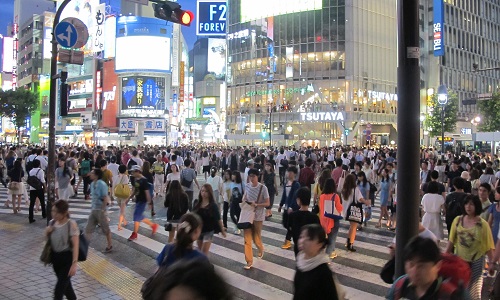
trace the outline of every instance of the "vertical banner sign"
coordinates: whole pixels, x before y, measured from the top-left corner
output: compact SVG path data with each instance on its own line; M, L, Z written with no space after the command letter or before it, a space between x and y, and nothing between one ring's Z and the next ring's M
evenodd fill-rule
M286 47L286 78L292 78L293 76L293 47Z
M93 42L92 46L93 52L99 52L104 51L105 36L104 33L105 10L105 4L103 3L97 6L94 14L95 24L95 31L93 37Z
M444 4L443 0L434 0L433 4L435 5L433 9L434 13L433 30L433 44L434 56L444 56L445 51L444 50Z
M177 117L178 115L178 96L175 92L172 96L172 107L173 105L172 115L173 117Z
M172 87L178 87L179 85L179 55L180 57L179 50L180 30L180 24L175 24L174 22L173 26L172 47Z
M185 72L184 74L185 62L183 61L180 62L179 79L179 100L181 103L184 102L184 78Z

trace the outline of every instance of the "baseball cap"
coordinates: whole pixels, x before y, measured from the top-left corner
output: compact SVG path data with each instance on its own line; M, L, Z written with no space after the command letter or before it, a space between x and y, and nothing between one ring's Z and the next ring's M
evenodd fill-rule
M136 165L135 165L133 166L132 166L130 170L132 171L130 172L133 172L138 171L142 173L142 168L140 166Z

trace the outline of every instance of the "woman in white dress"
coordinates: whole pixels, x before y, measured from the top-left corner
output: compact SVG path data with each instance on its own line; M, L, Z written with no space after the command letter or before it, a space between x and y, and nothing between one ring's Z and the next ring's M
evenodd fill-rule
M441 218L441 211L445 202L445 200L439 192L439 186L438 182L432 181L428 183L427 193L423 197L421 201L422 211L423 209L424 214L422 218L422 222L423 226L431 231L436 236L438 240L442 240L444 237L443 222Z

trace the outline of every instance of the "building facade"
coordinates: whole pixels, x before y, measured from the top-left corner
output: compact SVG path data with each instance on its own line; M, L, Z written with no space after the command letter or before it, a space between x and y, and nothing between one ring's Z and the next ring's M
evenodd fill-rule
M227 139L233 141L238 140L259 145L305 144L322 146L343 143L363 145L368 143L387 144L397 139L396 124L397 103L396 78L396 0L366 1L338 1L334 0L292 1L284 6L275 1L228 0L227 66L226 79L228 87L227 98Z
M493 0L478 1L472 0L427 0L421 2L420 8L421 24L420 30L421 42L421 113L425 115L431 113L427 110L426 103L427 99L435 93L439 85L443 84L458 95L459 101L459 107L458 120L455 132L446 133L446 138L450 147L458 151L464 151L473 147L474 142L472 133L476 132L476 124L470 123L480 114L475 104L463 104L464 100L488 101L479 98L488 99L491 94L497 90L500 77L500 34L500 2ZM439 142L437 138L426 137L428 145L433 145ZM496 70L484 70L496 67Z

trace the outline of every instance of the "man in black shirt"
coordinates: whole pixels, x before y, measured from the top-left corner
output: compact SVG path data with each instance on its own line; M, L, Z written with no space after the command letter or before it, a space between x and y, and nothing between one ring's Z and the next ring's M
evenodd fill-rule
M320 224L319 218L316 214L312 214L308 209L310 204L311 195L311 191L307 187L303 187L296 191L297 204L300 205L300 209L291 213L288 218L288 227L292 234L295 255L297 256L299 250L298 247L298 240L301 232L301 228L305 225L310 224Z
M451 192L455 191L455 189L453 186L453 179L457 177L460 177L463 170L459 167L459 163L457 161L453 161L451 165L451 167L447 174L448 178L448 187L449 187Z

